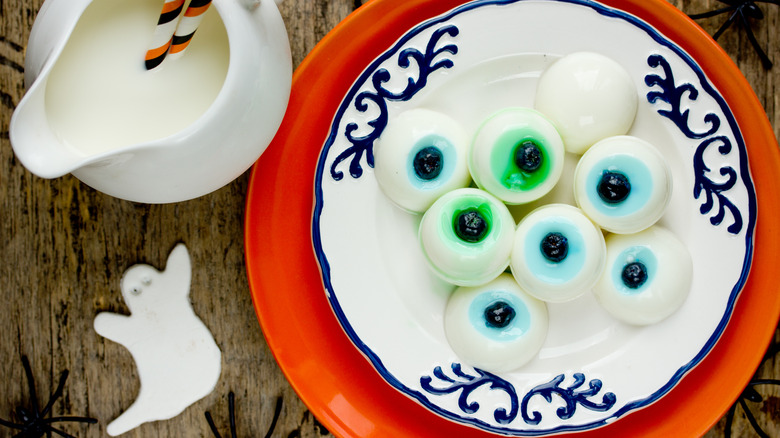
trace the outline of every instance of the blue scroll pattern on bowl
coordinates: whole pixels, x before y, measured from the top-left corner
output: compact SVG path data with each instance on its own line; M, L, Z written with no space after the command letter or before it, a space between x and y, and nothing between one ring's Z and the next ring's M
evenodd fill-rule
M700 213L704 215L709 214L715 207L715 202L717 198L717 211L710 218L710 223L716 226L721 224L728 210L733 218L733 223L726 228L730 234L739 234L744 224L740 211L724 193L733 188L738 182L737 170L730 166L724 166L719 169L720 175L726 179L722 182L715 182L707 176L711 170L704 162L704 153L710 146L719 144L718 151L721 155L728 155L732 150L731 140L724 135L715 135L721 127L721 120L715 113L709 113L704 116L704 121L709 127L705 132L697 132L690 128L689 109L682 110L685 96L693 102L699 97L699 90L690 83L676 84L669 62L660 54L652 54L647 60L649 67L662 69L664 75L650 74L645 77L645 83L650 87L658 87L661 91L653 90L647 93L647 101L655 105L659 100L669 105L671 109L659 108L656 112L672 121L686 137L702 141L695 152L693 165L695 180L693 196L697 200L704 194L704 202L700 207Z
M361 136L355 136L355 132L360 128L354 121L346 126L344 136L352 144L335 158L330 170L332 178L337 181L343 179L343 172L337 170L337 166L351 157L349 167L350 175L354 178L361 178L363 171L360 161L365 152L366 162L372 168L374 164L374 158L373 151L374 141L380 137L388 122L388 101L407 101L426 86L430 74L442 68L451 68L454 64L451 59L439 56L445 53L456 55L458 50L455 44L447 44L438 49L436 47L442 37L448 35L454 37L458 35L459 31L455 26L450 25L439 28L433 33L424 53L414 48L408 48L401 51L398 56L398 66L404 69L411 68L413 59L419 69L418 79L408 78L406 86L403 90L396 92L389 90L383 85L391 79L391 73L386 68L380 68L372 75L371 80L373 91L364 91L357 95L354 105L359 112L364 113L370 109L367 101L372 102L379 111L379 115L366 123L373 129L368 134Z

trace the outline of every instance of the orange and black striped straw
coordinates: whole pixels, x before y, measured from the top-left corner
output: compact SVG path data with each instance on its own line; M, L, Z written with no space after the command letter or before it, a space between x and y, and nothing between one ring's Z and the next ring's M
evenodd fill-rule
M160 65L166 56L173 41L173 36L176 29L185 0L166 0L164 4L155 30L150 49L146 53L145 61L146 69L150 70Z
M202 20L211 3L211 0L192 0L188 6L174 33L171 46L169 53L172 56L180 56L190 43L194 34Z

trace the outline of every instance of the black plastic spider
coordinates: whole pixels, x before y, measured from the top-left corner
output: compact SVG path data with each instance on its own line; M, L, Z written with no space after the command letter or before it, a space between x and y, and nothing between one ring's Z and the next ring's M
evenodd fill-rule
M763 398L754 387L761 385L780 385L780 380L776 379L753 379L743 391L736 402L732 406L727 413L724 435L725 438L730 438L733 420L736 411L737 405L741 406L750 424L758 435L763 438L769 438L769 435L765 433L758 423L755 417L748 407L746 401L757 403L763 402ZM780 344L773 344L768 350L764 357L763 362L777 355L780 350Z
M58 386L52 394L44 408L40 411L34 381L29 362L26 356L22 356L22 361L29 387L31 405L29 409L21 406L16 407L15 415L20 423L0 419L0 425L20 431L13 437L28 438L39 438L45 435L50 438L53 432L64 438L76 438L73 436L51 425L57 422L80 422L92 424L97 423L96 419L86 417L64 416L45 418L49 415L54 402L61 396L69 371L65 369L61 374Z
M228 395L228 409L231 438L237 438L236 424L235 419L235 394L231 391ZM270 426L264 438L270 438L275 428L281 412L283 400L282 397L278 397L276 404L273 418ZM217 428L209 411L205 411L205 416L208 423L215 438L222 438Z
M690 18L694 19L706 18L730 12L730 16L713 35L713 39L717 40L720 35L738 18L740 23L745 29L749 40L751 44L756 51L765 69L772 69L772 63L764 51L760 46L752 30L749 19L761 20L765 17L760 7L755 3L767 3L780 5L780 0L717 0L729 6L702 13L689 15Z

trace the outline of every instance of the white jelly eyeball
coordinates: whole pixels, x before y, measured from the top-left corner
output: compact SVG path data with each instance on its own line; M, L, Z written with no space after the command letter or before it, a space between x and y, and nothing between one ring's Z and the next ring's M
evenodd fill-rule
M469 185L471 180L467 165L467 153L469 138L461 126L454 120L445 114L425 109L412 109L402 113L390 121L375 146L375 177L381 189L395 204L408 211L421 214L439 197L449 191Z
M424 215L420 223L419 234L422 249L432 270L446 281L459 286L472 286L486 283L495 278L508 267L515 226L514 219L506 206L487 192L472 188L461 188L448 193L438 199Z
M638 93L629 73L617 62L603 55L590 52L575 52L556 61L543 72L537 85L534 107L552 121L562 137L567 152L582 154L594 143L606 137L626 134L631 127L636 115L638 103Z
M670 167L659 151L647 141L631 136L617 136L605 139L597 143L582 156L575 171L574 182L574 197L579 206L594 222L607 231L624 234L638 232L656 223L665 212L672 195L672 175Z
M685 245L670 231L659 226L654 226L638 233L625 235L613 234L607 236L607 265L602 277L593 289L595 296L603 307L615 318L633 325L645 325L657 323L672 314L682 305L689 293L692 279L692 259Z
M472 143L469 155L469 169L477 185L508 204L522 204L534 201L548 193L558 181L562 172L565 154L561 138L552 123L536 111L525 108L510 108L498 112L487 119L479 128Z
M601 231L576 207L564 204L550 204L536 209L522 219L516 230L510 265L512 273L522 288L535 297L547 302L562 302L571 300L581 295L592 287L600 277L604 268L606 254L604 237Z
M445 333L448 341L454 352L469 365L490 372L497 373L515 370L535 357L543 344L548 331L548 315L545 303L525 293L509 274L502 274L490 283L475 287L461 287L455 290L447 304L444 316Z

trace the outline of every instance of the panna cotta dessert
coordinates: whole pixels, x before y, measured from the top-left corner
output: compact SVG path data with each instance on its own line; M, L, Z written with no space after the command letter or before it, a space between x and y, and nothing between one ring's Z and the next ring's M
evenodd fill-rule
M590 52L575 52L556 61L541 74L537 85L534 108L542 113L551 120L558 130L562 138L567 152L582 154L592 145L605 137L627 134L633 124L638 106L638 92L628 72L617 62L601 54Z
M638 233L626 235L612 234L606 238L607 250L607 265L603 275L592 291L602 306L615 318L632 325L645 325L657 323L674 313L683 303L689 294L692 278L692 259L685 245L670 231L659 226L654 226Z
M546 304L526 293L509 274L502 274L490 283L475 287L460 287L450 296L445 310L444 319L446 337L454 352L467 364L480 369L494 373L511 371L520 367L535 357L543 344L548 331L548 317Z
M492 194L507 204L522 204L534 201L548 193L558 181L562 173L565 153L562 139L551 122L538 112L527 108L508 108L500 111L488 118L479 128L472 143L469 153L469 169L474 180L480 188Z
M602 228L610 232L624 234L635 233L649 227L657 222L665 212L671 198L673 185L670 167L659 151L647 141L631 136L617 136L605 139L597 143L582 156L575 171L574 180L574 196L577 204L588 216Z
M443 113L420 108L403 112L389 122L375 148L375 177L385 195L403 209L415 213L421 213L428 209L435 200L449 191L470 185L471 179L467 165L468 136L458 123Z
M515 228L515 222L506 205L490 194L481 190L472 188L461 188L450 192L438 199L424 214L420 224L419 237L424 254L432 270L444 280L458 286L472 286L484 284L494 279L507 268L512 247Z
M591 288L600 278L605 265L606 256L605 241L602 232L576 207L564 204L550 204L536 209L523 218L517 228L511 258L511 271L519 285L530 294L543 301L557 303L575 299Z

